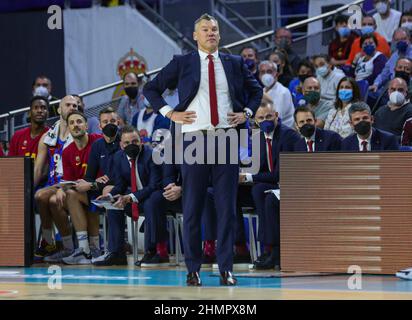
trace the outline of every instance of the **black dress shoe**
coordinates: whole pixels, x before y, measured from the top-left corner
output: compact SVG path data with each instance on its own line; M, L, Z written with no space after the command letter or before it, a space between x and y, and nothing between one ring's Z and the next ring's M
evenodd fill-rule
M233 276L232 272L228 271L224 272L221 272L220 281L220 285L227 286L235 286L237 283L237 279Z
M187 286L201 286L202 284L200 277L198 272L190 272L187 274L187 278L186 282Z
M266 256L267 257L263 260L255 262L254 267L258 270L264 270L277 269L278 272L280 269L280 260L279 253L274 250L270 255Z
M123 265L127 265L127 257L125 254L121 254L110 252L109 252L105 254L92 260L92 264L96 266L104 266Z
M135 266L141 267L140 266L143 264L141 263L145 263L151 260L156 254L156 252L151 252L149 251L145 253L141 260L139 260L135 262Z

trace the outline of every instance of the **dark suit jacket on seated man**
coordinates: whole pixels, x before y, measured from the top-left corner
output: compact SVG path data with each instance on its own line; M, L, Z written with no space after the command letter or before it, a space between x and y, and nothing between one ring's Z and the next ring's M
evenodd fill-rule
M294 146L294 151L308 152L331 151L340 151L342 138L339 134L333 131L323 129L315 127L316 119L314 113L309 107L298 107L294 112L295 125L302 137Z
M182 131L185 137L194 133L203 134L203 142L206 146L207 135L219 128L226 129L244 124L257 108L262 97L262 89L245 64L241 57L217 52L220 39L218 21L205 13L195 22L194 39L198 45L198 50L181 56L177 56L151 81L144 88L144 95L156 111L171 119L175 123L182 123ZM185 158L182 167L183 184L184 244L185 260L188 271L187 286L201 285L199 273L202 257L200 224L201 218L201 208L204 203L204 198L211 176L215 195L215 202L219 210L217 259L221 275L220 284L225 285L235 285L237 281L232 275L233 243L233 230L236 208L236 188L239 170L239 164L206 164L206 154L202 163L189 164ZM177 88L179 95L179 103L173 111L161 96L167 88L172 89ZM227 141L216 150L216 154L231 149ZM184 149L190 145L191 141L184 141Z
M366 152L370 151L399 150L398 137L392 134L375 128L372 128L373 120L369 106L363 102L356 102L349 108L349 114L351 125L354 129L355 133L349 136L342 141L342 151L359 151Z
M139 213L144 211L145 215L145 226L150 225L151 214L152 210L151 205L150 198L153 193L160 188L161 176L160 167L153 162L152 157L152 149L142 144L136 128L126 125L120 130L120 145L121 149L115 154L113 164L116 169L113 173L114 186L108 195L117 200L113 205L126 210L117 212L117 219L109 220L109 245L110 251L121 254L124 248L125 212L132 215L133 220L137 220ZM147 249L150 244L150 233L145 231L145 248ZM102 196L106 196L104 192ZM134 183L132 179L135 179Z
M252 190L252 195L256 210L259 217L259 228L258 239L265 244L265 252L254 262L256 269L271 269L280 264L280 246L279 213L279 202L274 194L265 192L272 189L278 189L280 165L279 158L279 153L283 151L288 152L293 151L295 143L300 139L299 134L294 130L281 124L280 120L274 106L271 102L264 101L256 113L255 120L261 130L260 137L261 141L260 154L260 172L254 175L248 174L241 174L239 178L239 183L253 183Z

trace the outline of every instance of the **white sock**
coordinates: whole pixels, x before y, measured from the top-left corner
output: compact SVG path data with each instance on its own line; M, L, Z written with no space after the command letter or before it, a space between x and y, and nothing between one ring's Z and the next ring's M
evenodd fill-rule
M53 234L52 229L43 229L42 227L42 239L46 241L49 245L53 244Z
M89 241L90 247L96 248L99 249L100 247L99 237L98 235L96 236L89 236Z
M80 232L76 232L76 235L78 240L79 248L83 248L83 251L87 254L91 253L90 252L88 237L88 235L87 231L82 231Z
M73 240L71 235L63 237L62 236L63 245L65 249L73 250L74 249Z

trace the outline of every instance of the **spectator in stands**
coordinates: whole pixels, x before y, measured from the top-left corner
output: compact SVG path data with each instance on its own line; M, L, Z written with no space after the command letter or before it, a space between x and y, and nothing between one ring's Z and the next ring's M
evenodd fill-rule
M316 76L320 84L321 88L321 97L322 99L331 101L333 103L335 102L337 86L339 82L345 75L340 69L333 67L329 56L321 54L322 55L314 55L313 59L316 70Z
M246 46L241 49L240 54L243 58L250 72L255 76L256 80L260 81L259 80L259 74L258 65L259 65L257 49L255 47L251 46Z
M293 127L293 117L294 107L292 97L290 91L280 83L278 81L277 67L275 63L266 60L261 62L259 66L259 76L261 81L265 86L264 92L271 97L281 120L283 124L289 127Z
M89 202L85 193L80 196L77 192L70 189L74 186L64 186L57 189L56 193L50 201L55 201L58 209L63 209L70 214L78 242L78 248L69 256L61 258L63 263L72 265L77 264L91 264L91 258L100 256L99 232L99 215L94 212L88 214L87 209ZM84 178L90 153L93 143L101 137L99 134L87 134L87 120L84 114L78 111L73 111L68 115L67 120L69 130L73 140L71 144L65 148L62 154L63 172L63 180L74 182Z
M400 78L404 79L408 86L408 92L411 93L412 91L412 79L411 81L412 75L412 59L408 58L400 58L397 62L395 69L395 73L394 77L396 78Z
M305 104L304 97L302 91L303 82L309 77L314 76L315 72L315 69L313 65L310 61L305 59L300 62L297 71L297 77L292 80L289 85L289 91L291 92L293 101L295 107Z
M361 35L363 36L367 34L371 34L372 33L375 37L377 41L377 46L376 50L382 53L389 59L391 55L391 50L389 45L385 38L376 31L376 24L375 20L372 16L364 15L362 18L362 22ZM348 58L346 62L346 66L351 66L354 60L358 53L362 52L362 47L360 43L361 38L359 37L354 40L354 41Z
M351 30L348 26L348 16L340 14L335 17L335 38L329 45L328 53L331 58L331 64L335 66L340 66L345 64L349 56L353 42L357 37L355 33L351 32Z
M102 134L100 127L98 118L95 116L88 117L86 114L87 119L88 133L90 134L94 133L98 134ZM85 112L85 106L83 98L79 95L77 94L73 94L73 95L77 101L78 105L78 110L83 113Z
M408 88L404 79L400 78L396 78L390 81L388 90L389 100L388 104L385 106L380 108L375 114L374 126L379 129L389 132L397 136L399 142L403 126L406 120L412 117L412 105L408 97Z
M349 110L350 121L355 133L342 140L342 151L359 151L366 152L371 151L394 150L394 151L399 150L398 138L392 134L376 128L372 128L373 120L369 106L363 101L353 103Z
M373 84L369 89L372 93L375 93L375 96L380 94L380 92L377 93L378 89L380 89L385 86L388 81L393 77L396 63L400 57L404 57L412 59L412 52L411 37L408 30L404 28L398 28L394 33L393 41L396 45L397 50L393 53L390 59L386 63L384 68L381 73L375 80Z
M114 158L113 166L117 169L114 175L114 188L107 194L103 193L102 197L98 197L97 199L107 196L112 199L116 199L114 205L120 209L124 209L124 212L118 212L119 219L113 220L113 224L108 227L112 229L112 236L113 246L119 254L124 247L125 236L124 238L125 222L124 213L130 215L134 221L138 221L139 212L144 212L150 214L152 212L151 203L149 199L154 192L160 188L161 180L161 168L154 163L152 159L152 149L142 144L137 129L129 125L125 125L120 132L120 141L121 151L117 152ZM156 251L156 243L151 242L151 231L145 232L145 249L146 253Z
M310 152L327 151L337 151L341 149L341 136L336 132L315 127L316 120L314 112L309 107L298 107L294 113L295 126L297 130L301 135L301 139L294 144L294 151Z
M353 78L343 77L338 85L336 96L335 108L330 110L326 119L324 128L330 130L337 132L341 137L345 138L354 132L350 124L349 112L348 111L352 103L360 101L361 99L359 87Z
M290 82L292 81L293 77L293 72L290 65L288 61L287 55L282 51L278 50L275 50L269 57L269 61L270 61L276 64L277 68L277 74L278 82L280 82L284 87L288 88Z
M401 137L401 145L404 146L412 146L412 118L410 118L406 120L403 126Z
M377 40L375 36L371 33L372 34L366 34L361 37L362 52L358 53L355 58L352 65L356 81L360 81L365 80L368 82L368 86L372 85L377 76L381 73L387 61L387 58L381 52L377 51Z
M77 101L73 96L69 95L62 99L57 110L60 115L60 119L41 137L38 148L38 153L34 167L34 187L39 186L40 182L45 178L44 173L47 172L47 186L39 190L35 193L35 199L38 211L40 215L42 227L42 241L35 254L35 261L40 262L44 259L47 262L61 262L62 258L71 254L73 250L73 244L71 231L66 211L57 206L55 195L57 191L58 185L63 176L62 155L63 151L73 140L68 128L67 121L68 115L73 111L77 110ZM53 221L62 236L63 245L64 249L59 252L53 242L52 233Z
M118 107L117 111L120 117L121 125L129 124L130 125L132 121L134 115L144 108L143 102L144 98L141 92L142 80L133 72L129 72L123 77L124 83L124 89L127 95L122 97Z
M314 111L315 116L316 120L316 126L323 129L328 114L331 109L333 109L333 102L321 98L320 94L321 88L319 81L314 77L309 77L304 81L303 86L303 91L304 99L306 102L306 106L310 107L310 109Z
M281 49L286 51L288 58L289 61L292 68L292 72L295 72L297 70L300 60L301 60L297 53L293 50L291 46L292 44L292 32L288 29L283 27L278 29L275 32L274 38L275 50L277 49Z
M32 90L33 96L42 96L44 97L50 102L57 100L59 100L57 98L52 96L52 83L50 79L46 76L44 75L38 75L33 82L32 86ZM49 103L49 116L51 117L55 117L59 116L58 111L57 113L58 105L59 104L50 105Z
M293 151L293 146L300 138L296 131L291 128L285 126L279 121L276 106L264 100L255 115L255 119L256 123L260 129L260 156L261 160L259 173L254 175L247 173L241 173L239 177L239 182L242 183L246 182L253 183L252 192L253 199L259 219L259 229L258 238L265 246L264 252L254 263L256 269L271 269L280 265L279 216L279 206L274 205L273 195L264 192L273 189L278 189L279 177L279 153L283 151Z
M377 27L376 31L380 34L384 36L389 43L392 39L394 31L398 28L400 22L401 14L400 12L390 8L390 0L374 0L374 6L377 11L373 16L375 18Z
M145 108L140 111L136 114L134 116L131 123L132 126L136 127L140 135L141 141L145 144L152 144L152 136L155 131L159 129L170 129L170 120L159 113L154 112L152 107L146 98L144 98L144 102Z
M410 11L403 12L401 18L399 27L402 27L408 29L411 34L412 32L412 10L408 10Z
M48 117L49 100L42 96L34 96L30 101L30 109L29 114L30 122L30 126L22 129L15 132L11 139L8 154L8 156L28 156L36 160L39 142L44 133L50 129L45 125Z

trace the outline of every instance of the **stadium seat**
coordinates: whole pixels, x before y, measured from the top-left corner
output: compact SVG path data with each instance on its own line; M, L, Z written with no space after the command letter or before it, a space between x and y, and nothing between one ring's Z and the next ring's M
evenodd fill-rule
M361 97L363 101L366 101L368 94L369 84L367 80L359 80L361 81L357 81L358 87L359 85L360 93Z

